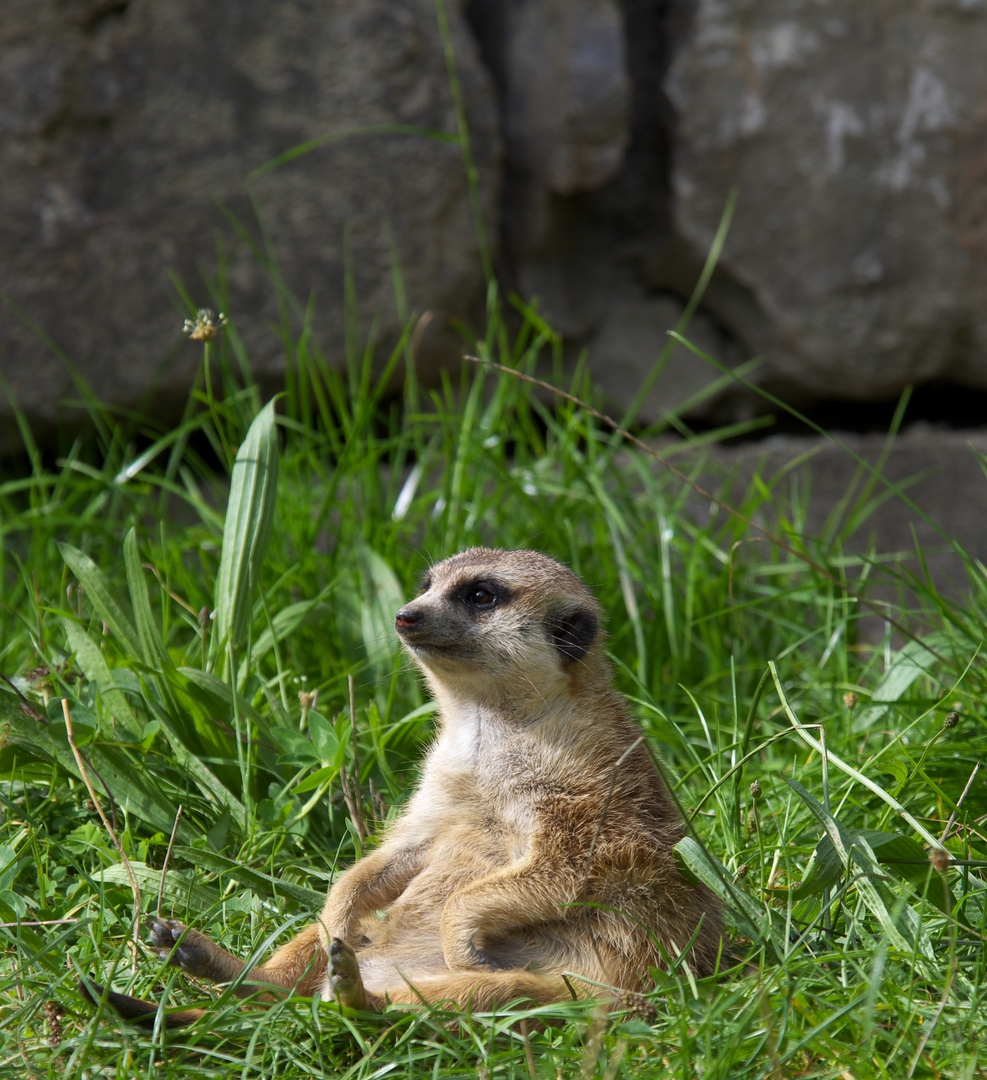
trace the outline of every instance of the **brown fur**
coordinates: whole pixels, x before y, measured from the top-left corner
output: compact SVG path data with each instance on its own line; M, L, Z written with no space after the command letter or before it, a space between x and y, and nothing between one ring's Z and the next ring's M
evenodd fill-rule
M675 960L699 928L686 962L698 977L714 972L720 944L719 904L708 889L687 884L674 865L672 849L683 834L683 824L613 683L603 652L600 609L578 577L556 562L535 552L472 549L440 563L426 575L421 594L397 613L396 631L425 676L438 705L439 730L410 803L379 844L331 886L320 920L247 973L244 964L196 931L165 919L154 922L151 942L190 974L224 983L239 978L238 993L272 990L331 996L352 1007L379 1010L387 1003L448 1002L482 1011L520 999L540 1003L592 995L646 989L649 969ZM156 1007L118 994L109 997L125 1015L150 1017ZM174 1023L186 1023L199 1013L172 1014Z

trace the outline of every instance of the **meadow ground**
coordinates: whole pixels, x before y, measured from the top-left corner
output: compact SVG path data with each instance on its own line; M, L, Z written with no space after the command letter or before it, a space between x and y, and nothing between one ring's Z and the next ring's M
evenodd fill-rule
M85 400L95 437L43 456L24 427L25 465L0 478L0 800L0 1074L29 1077L705 1077L980 1077L987 1071L984 883L986 802L983 638L987 598L983 568L968 560L969 590L962 602L947 599L923 571L920 553L849 553L843 542L882 498L908 497L865 468L819 539L801 533L809 493L790 476L757 475L730 506L700 499L688 484L570 398L547 402L520 378L465 363L460 383L426 396L410 371L401 400L385 399L392 368L410 360L407 336L375 377L367 351L356 350L346 373L331 372L303 334L288 335L289 387L275 408L260 400L232 324L205 346L201 377L180 424L166 431ZM240 955L263 954L313 916L335 868L348 866L406 797L430 729L431 708L390 627L426 563L471 545L536 547L574 567L604 603L616 673L695 830L679 847L684 871L707 880L728 903L731 951L717 980L656 972L650 1012L602 1017L586 1002L535 1010L562 1023L517 1027L503 1015L456 1017L435 1007L363 1017L305 998L250 1012L216 990L208 1019L182 1033L136 1032L83 1002L75 982L89 973L121 990L183 1004L206 995L143 946L145 917L159 909L202 928ZM526 371L554 342L548 327L523 308L509 333L495 301L478 355ZM677 423L692 465L703 446Z

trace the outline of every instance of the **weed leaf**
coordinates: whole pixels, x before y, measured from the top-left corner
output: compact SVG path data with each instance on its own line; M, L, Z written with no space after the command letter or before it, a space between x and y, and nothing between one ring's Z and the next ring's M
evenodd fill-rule
M237 453L233 469L223 535L220 563L214 594L216 615L212 645L214 658L225 644L239 645L246 636L254 597L273 522L278 473L278 443L274 398L255 418Z
M933 669L936 663L935 655L921 641L910 641L896 653L872 695L874 704L861 710L854 718L853 731L858 733L867 730L885 716L891 703L899 701L918 678ZM929 643L937 648L943 648L944 635L935 635Z
M674 858L679 871L693 884L705 884L729 906L734 924L739 931L753 940L764 940L766 927L777 932L781 931L780 925L776 925L778 915L755 900L741 888L733 884L731 873L693 838L687 836L678 842L674 849Z
M86 596L129 657L139 658L144 654L133 624L133 613L128 603L122 599L107 577L96 565L90 557L70 544L62 542L57 546L65 562L84 588Z
M232 859L198 848L183 848L175 848L175 854L207 871L219 873L258 891L262 896L271 897L285 895L312 909L320 908L325 899L325 893L306 888L296 884L282 875L276 877L243 865Z

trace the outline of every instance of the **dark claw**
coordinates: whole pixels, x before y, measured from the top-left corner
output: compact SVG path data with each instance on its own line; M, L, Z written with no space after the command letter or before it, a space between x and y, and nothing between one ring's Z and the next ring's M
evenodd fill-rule
M471 949L477 966L493 971L506 969L492 957L471 945Z
M150 926L150 940L152 945L159 949L171 950L180 939L186 928L183 924L170 920L154 919Z
M355 952L352 947L339 938L332 938L329 948L329 961L328 968L330 976L337 978L342 977L349 980L357 976L359 969L358 961Z
M150 939L160 958L194 976L207 974L210 969L209 941L200 934L177 921L161 919L154 919L150 929Z

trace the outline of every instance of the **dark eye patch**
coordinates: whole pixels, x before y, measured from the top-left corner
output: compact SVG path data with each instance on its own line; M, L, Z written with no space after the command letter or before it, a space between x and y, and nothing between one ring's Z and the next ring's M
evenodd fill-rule
M431 573L427 572L421 577L418 586L418 595L421 595L429 590L431 587L432 582Z

